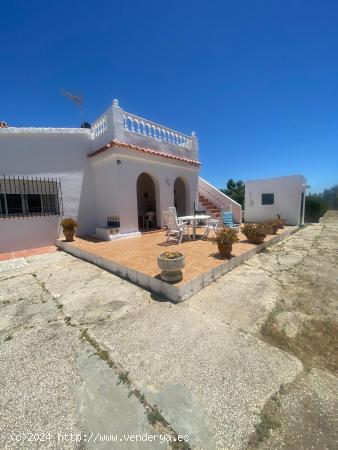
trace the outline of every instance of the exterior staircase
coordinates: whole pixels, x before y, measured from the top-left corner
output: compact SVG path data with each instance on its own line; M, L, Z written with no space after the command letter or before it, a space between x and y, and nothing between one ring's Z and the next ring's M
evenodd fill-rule
M199 193L199 203L201 207L202 210L206 210L207 214L211 216L212 218L217 219L220 217L220 209L207 198L203 195Z
M220 218L221 211L230 211L232 212L235 223L242 223L242 209L241 205L220 191L214 186L209 183L205 180L199 176L198 183L196 201L199 204L198 209L203 210L214 219Z

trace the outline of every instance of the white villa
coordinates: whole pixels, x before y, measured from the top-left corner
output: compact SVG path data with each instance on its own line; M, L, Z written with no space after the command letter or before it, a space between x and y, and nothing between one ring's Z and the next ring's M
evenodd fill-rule
M50 245L58 238L60 231L60 218L71 217L78 221L77 235L90 234L109 239L136 236L145 228L145 217L152 213L151 227L162 226L162 212L175 205L180 216L194 213L194 209L203 210L213 217L219 217L220 210L226 208L231 209L235 221L241 222L241 206L199 177L200 167L198 141L195 133L187 135L124 111L115 99L111 106L88 128L26 128L10 127L0 128L0 253Z

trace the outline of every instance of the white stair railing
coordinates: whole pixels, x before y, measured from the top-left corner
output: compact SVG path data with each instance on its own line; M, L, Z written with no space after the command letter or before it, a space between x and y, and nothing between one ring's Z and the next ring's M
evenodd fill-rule
M222 192L199 176L198 185L198 194L203 196L218 208L222 211L230 210L233 214L235 222L240 224L242 221L242 209L241 205Z

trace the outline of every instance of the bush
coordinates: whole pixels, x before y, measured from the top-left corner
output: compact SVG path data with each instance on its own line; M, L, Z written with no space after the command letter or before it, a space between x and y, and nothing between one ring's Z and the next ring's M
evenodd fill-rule
M267 219L264 223L267 235L268 234L276 234L277 231L279 227L279 219L275 218L277 219L270 218L272 219Z
M68 230L70 231L75 229L78 225L78 224L74 219L70 218L66 218L62 220L61 225L63 228L63 230Z
M327 202L322 199L319 195L313 194L314 195L309 194L311 195L306 196L305 209L305 221L308 222L318 222L320 217L324 215L328 208Z
M253 236L266 236L267 232L266 227L267 226L263 224L247 223L249 224L245 224L242 228L242 232L246 237Z
M237 234L237 231L238 230L223 226L220 226L215 232L216 237L212 238L212 241L218 244L225 245L229 245L235 243L239 241Z

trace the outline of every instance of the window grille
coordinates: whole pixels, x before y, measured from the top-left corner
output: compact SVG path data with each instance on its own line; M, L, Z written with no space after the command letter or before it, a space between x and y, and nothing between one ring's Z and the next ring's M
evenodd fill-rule
M269 205L274 204L274 193L263 193L262 195L261 204L264 205Z
M0 176L0 217L5 218L28 217L62 215L62 202L61 181L55 178L51 178L4 176Z

